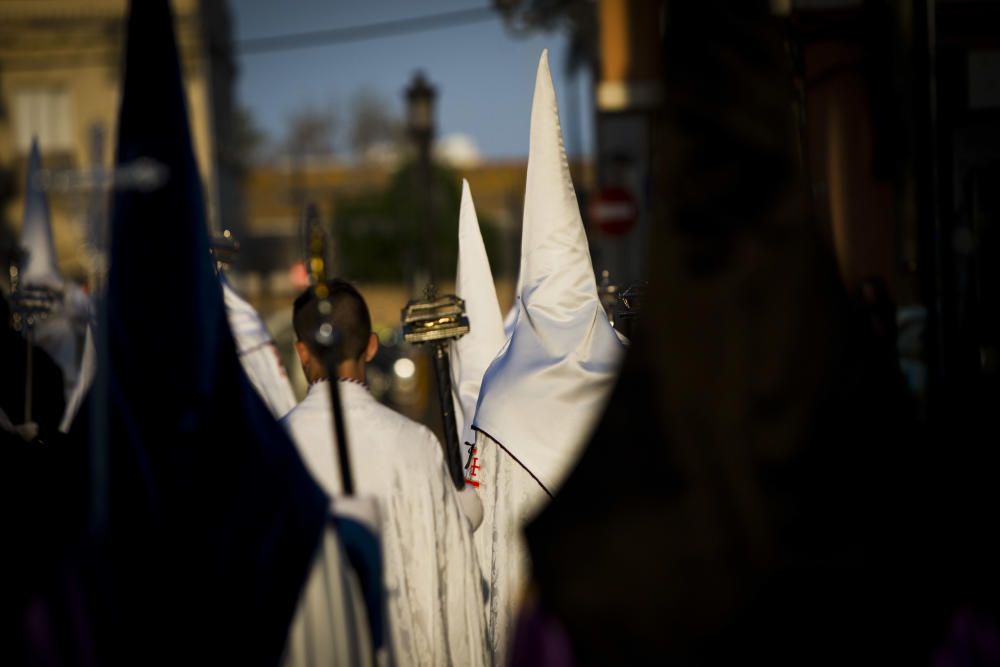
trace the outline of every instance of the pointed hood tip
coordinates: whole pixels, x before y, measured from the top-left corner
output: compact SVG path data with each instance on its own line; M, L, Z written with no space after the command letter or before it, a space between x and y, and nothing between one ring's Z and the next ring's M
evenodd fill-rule
M32 135L28 157L25 187L26 192L30 193L38 188L35 180L37 171L41 170L41 157L40 144L37 135Z
M37 135L33 135L25 175L25 197L21 233L21 245L29 252L20 267L20 279L26 284L42 285L54 288L60 287L63 283L54 242L47 196L38 179L38 174L42 169L41 151Z
M460 234L466 217L465 210L467 205L472 205L471 190L470 186L466 178L462 178L462 183L460 200L459 221L459 226Z
M472 242L472 234L479 240L475 242L482 246L481 233L478 217L468 181L463 178L459 214L458 232L459 236L459 266L461 266L461 256L467 254L464 248L466 242Z
M536 72L536 81L535 96L537 97L539 90L539 86L545 86L552 91L553 98L552 103L558 105L555 99L554 86L548 56L548 48L542 50ZM535 103L533 99L532 109L534 109Z
M528 171L526 179L519 286L525 288L540 278L539 271L545 274L550 263L532 261L532 257L548 245L546 241L557 234L565 240L557 245L562 251L569 250L577 259L569 264L575 270L581 270L585 264L593 275L587 240L565 149L559 115L559 105L548 63L548 49L543 49L539 62L531 108ZM598 300L595 283L593 299ZM578 256L586 254L586 262Z

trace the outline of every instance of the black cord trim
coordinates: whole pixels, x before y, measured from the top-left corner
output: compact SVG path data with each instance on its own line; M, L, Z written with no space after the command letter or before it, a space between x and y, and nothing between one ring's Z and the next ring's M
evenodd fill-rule
M499 446L529 474L550 498L555 497L547 488L538 478L523 462L510 452L499 440L483 429L473 425L472 429L484 434L492 440Z

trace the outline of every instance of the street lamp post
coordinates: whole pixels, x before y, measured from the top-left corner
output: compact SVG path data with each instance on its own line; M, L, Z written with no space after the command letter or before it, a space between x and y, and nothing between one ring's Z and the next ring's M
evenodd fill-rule
M419 273L426 273L426 280L432 280L434 263L432 238L433 212L433 179L431 167L431 148L434 136L434 109L436 90L426 79L423 73L418 71L405 92L407 125L409 135L414 144L416 158L413 184L416 191L415 201L420 202L420 212L415 218L413 230L421 239L420 245L423 251L423 259L421 263L411 262L412 268L422 264L424 270L415 272L412 285L413 294L418 293L422 287Z

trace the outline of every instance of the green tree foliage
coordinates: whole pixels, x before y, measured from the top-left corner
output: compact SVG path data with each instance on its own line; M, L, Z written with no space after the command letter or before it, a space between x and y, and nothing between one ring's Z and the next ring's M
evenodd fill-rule
M401 147L406 140L404 122L394 113L392 104L378 93L370 89L362 89L353 98L350 105L348 140L351 150L355 157L364 159L370 149L380 144L384 144L394 147Z
M324 105L307 104L291 112L286 118L287 126L283 149L288 155L297 159L319 156L328 156L334 154L336 139L340 125L340 119L332 104Z
M452 169L435 163L432 168L431 188L425 194L414 163L408 162L401 165L384 189L337 197L334 202L333 237L342 274L351 279L366 282L407 282L416 270L427 265L427 250L433 259L432 273L436 281L453 280L456 268L458 223L462 181ZM480 217L484 240L492 262L496 266L502 240L501 235L487 218ZM423 213L429 202L431 209L430 217Z
M579 0L494 0L494 6L503 17L507 27L516 34L526 35L538 31L548 32L558 30L565 32L569 38L569 49L565 65L568 72L573 72L582 66L593 66L597 61L597 29L596 2L583 2Z
M235 110L232 117L232 126L229 131L232 149L231 156L241 178L245 178L251 169L261 158L267 147L269 139L265 131L259 127L250 109L239 105Z

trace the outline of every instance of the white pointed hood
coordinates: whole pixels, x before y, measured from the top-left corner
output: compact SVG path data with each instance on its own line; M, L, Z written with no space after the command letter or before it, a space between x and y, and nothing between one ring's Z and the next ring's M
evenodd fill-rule
M464 443L475 443L472 423L484 373L505 343L503 322L491 270L468 183L463 179L460 212L456 294L465 301L466 310L470 323L469 333L451 344L452 391L456 409L457 426Z
M522 464L551 495L570 470L602 410L613 383L624 350L599 301L588 244L562 140L557 103L548 64L547 52L543 52L539 64L532 108L530 144L523 221L520 279L519 310L511 339L484 375L474 426L489 436Z
M46 196L39 183L39 175L42 167L37 138L32 141L27 168L25 201L23 223L21 234L21 245L27 252L27 256L19 268L19 279L22 284L61 289L64 282L59 271L50 220L49 208Z

